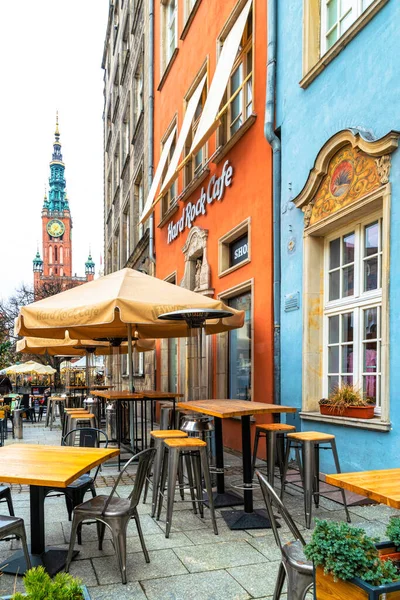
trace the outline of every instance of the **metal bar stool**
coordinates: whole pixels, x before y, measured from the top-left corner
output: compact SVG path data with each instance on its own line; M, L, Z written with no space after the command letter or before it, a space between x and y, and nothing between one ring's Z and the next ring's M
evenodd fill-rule
M74 430L78 430L83 427L88 427L92 428L97 429L96 416L90 413L81 414L69 415L68 428L66 434L67 435L70 431ZM71 446L75 445L75 436L70 436L71 439L69 440L67 445L71 445Z
M187 433L177 430L165 429L167 430L155 430L150 432L150 447L154 447L157 451L155 457L153 467L153 478L152 501L152 509L151 516L154 517L156 512L158 496L159 496L161 474L162 468L162 457L163 459L162 444L163 440L169 438L186 438L188 437ZM146 477L146 482L143 502L145 503L147 497L150 478L150 473ZM183 472L182 474L182 479L179 481L183 483Z
M282 451L282 442L284 445L284 438L286 433L295 431L295 426L289 425L282 423L271 423L269 424L257 424L254 444L252 466L253 475L255 470L258 447L260 438L265 436L266 441L267 463L267 477L268 481L273 488L274 484L274 476L276 456L278 456L279 465L281 476L283 472L284 458L284 454Z
M204 478L210 512L213 525L214 533L218 536L218 531L214 507L206 442L198 438L189 437L185 439L174 438L163 440L163 461L160 488L161 490L161 496L158 508L157 518L159 520L162 508L162 498L164 494L168 471L167 509L166 530L165 537L168 538L170 533L172 521L172 517L179 461L182 454L189 457L193 463L194 480L194 490L196 494L200 515L204 518L202 480L202 473ZM168 451L168 465L167 467L166 453Z
M299 432L287 434L287 442L285 460L281 491L281 500L283 497L288 467L290 451L297 446L302 452L303 464L302 468L303 472L303 482L305 514L306 528L309 529L311 525L312 507L313 497L315 505L318 509L319 503L319 450L331 450L333 455L334 460L337 473L341 472L335 439L335 435L312 431L310 432ZM344 490L340 489L348 523L352 522L350 516L348 509Z
M173 403L171 402L164 402L161 404L160 411L160 430L166 430L171 428L171 417L173 409ZM173 428L175 428L174 425Z
M85 409L78 409L67 408L64 412L64 417L62 431L62 436L65 436L67 432L71 430L72 429L70 423L70 417L76 415L76 416L81 415L86 415L90 412Z

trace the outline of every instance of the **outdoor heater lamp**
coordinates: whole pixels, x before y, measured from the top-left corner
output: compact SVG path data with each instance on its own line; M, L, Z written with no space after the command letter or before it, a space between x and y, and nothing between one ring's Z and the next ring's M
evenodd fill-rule
M233 316L234 313L228 311L216 309L205 309L200 308L196 309L185 309L162 314L157 317L162 320L181 321L185 321L190 329L198 329L203 327L206 320L211 319L219 319Z

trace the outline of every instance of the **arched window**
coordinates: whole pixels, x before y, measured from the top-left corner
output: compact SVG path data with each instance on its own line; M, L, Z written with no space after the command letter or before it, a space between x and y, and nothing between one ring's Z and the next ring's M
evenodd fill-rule
M54 249L54 259L56 263L58 259L58 257L57 246L55 246Z
M60 264L63 264L63 248L61 245L59 249L60 250L59 255L59 260Z
M53 251L52 246L49 246L49 263L51 264L53 261Z

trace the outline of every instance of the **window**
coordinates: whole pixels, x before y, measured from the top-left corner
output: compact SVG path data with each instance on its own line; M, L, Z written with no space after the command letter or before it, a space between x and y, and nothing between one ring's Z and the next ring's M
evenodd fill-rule
M306 88L338 54L359 32L389 0L304 0L303 33L303 78L300 82L301 87Z
M251 9L247 20L237 56L228 82L227 90L222 103L221 109L227 104L227 108L222 117L218 138L220 146L225 144L238 130L252 114L253 84L253 79L252 74L253 70L252 31L252 24L253 14Z
M123 215L123 219L122 223L123 229L123 262L129 261L130 253L130 224L129 203L125 209Z
M144 84L143 77L143 62L141 61L138 67L135 77L135 119L137 123L142 113L143 109L143 88Z
M130 153L130 105L128 101L124 115L122 127L123 132L122 147L122 165L124 166L126 160Z
M361 222L335 236L331 236L325 240L325 278L324 335L325 362L324 395L327 396L332 390L346 383L360 389L366 397L375 402L379 411L381 404L381 322L382 300L382 219L378 216Z
M144 196L143 175L143 171L141 168L135 182L134 191L134 198L136 206L135 212L137 212L138 216L142 215L144 204ZM140 240L143 236L145 229L145 224L138 222L138 239Z
M176 179L169 188L162 198L161 202L162 206L161 207L162 217L166 216L165 215L175 202L177 193L177 183ZM169 164L171 160L174 153L176 142L176 134L173 142L172 142L166 163L163 172L161 180L162 181L164 180L168 170Z
M123 83L127 69L128 64L130 55L129 32L129 15L127 15L124 31L122 39L122 50L121 63L122 67L121 80L121 84Z
M185 187L201 173L207 161L206 150L206 144L198 151L196 155L192 156L185 166L185 172L184 183ZM189 131L185 145L185 156L189 155L191 146L199 123L203 108L205 104L207 94L206 85L204 88L192 122L192 125Z
M229 376L228 380L229 384L229 398L245 400L251 400L251 365L252 361L251 352L251 290L242 294L229 299L228 305L236 309L245 311L245 319L243 327L229 332Z
M120 160L118 148L118 143L117 145L117 150L114 156L113 175L114 175L113 188L113 194L115 195L116 192L119 186L120 174Z
M162 27L161 38L162 42L161 47L162 54L161 67L162 73L163 73L172 57L177 46L177 0L161 0L162 19L161 20Z
M226 275L250 262L251 258L251 237L250 218L248 218L227 233L218 240L219 261L218 268L218 273L221 278Z
M371 4L373 0L322 0L322 15L321 22L322 26L321 45L322 43L321 52L322 54L328 50L347 30L360 14Z

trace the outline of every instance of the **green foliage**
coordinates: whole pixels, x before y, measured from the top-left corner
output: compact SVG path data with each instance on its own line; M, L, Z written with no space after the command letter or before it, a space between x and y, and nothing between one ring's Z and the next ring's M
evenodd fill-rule
M398 549L400 546L400 517L395 516L390 518L390 521L388 527L387 525L386 534L391 542L392 541Z
M335 580L349 580L356 576L373 585L382 585L397 580L398 576L397 570L391 561L381 562L375 544L378 540L367 536L363 529L349 526L346 522L338 523L316 519L316 524L311 541L305 548L305 554L308 559L314 562L314 566L323 566L325 574L332 574Z
M25 597L18 593L12 595L12 600L83 600L83 594L81 588L81 581L64 572L56 574L53 581L41 565L40 567L30 569L25 575L23 580L27 594Z

